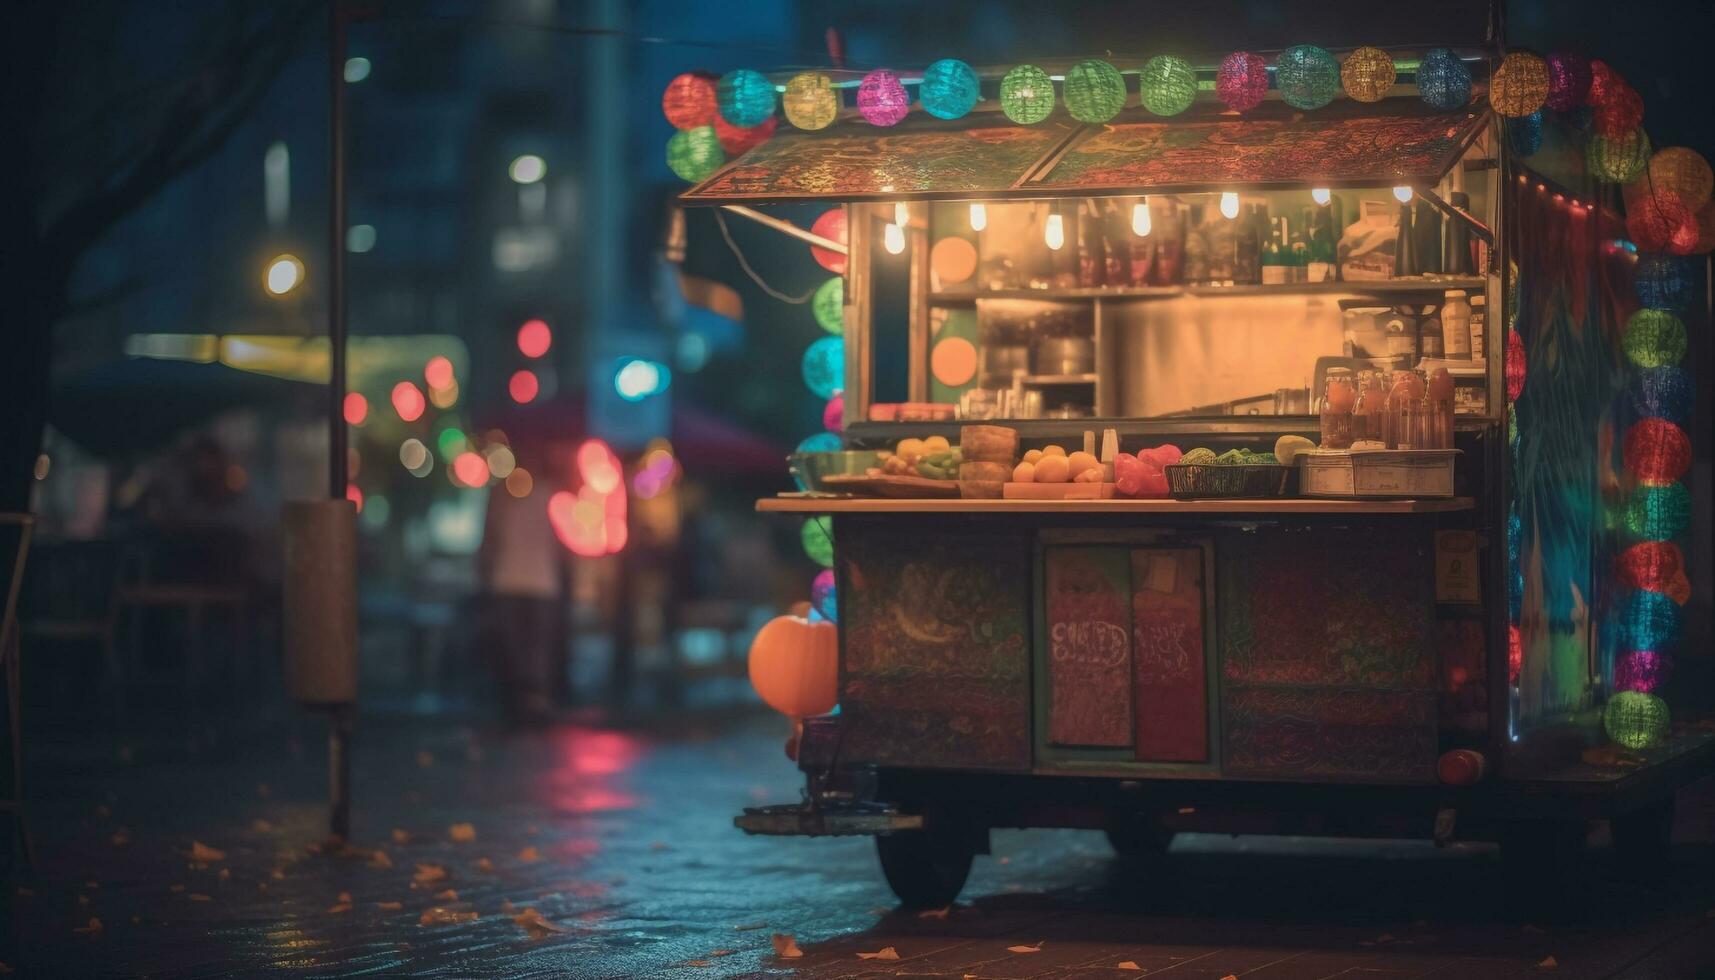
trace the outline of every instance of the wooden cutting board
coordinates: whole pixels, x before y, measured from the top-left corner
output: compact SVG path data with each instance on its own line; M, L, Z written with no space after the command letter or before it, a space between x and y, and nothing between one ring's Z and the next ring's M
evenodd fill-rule
M936 480L912 476L888 475L873 476L865 475L825 476L821 482L827 489L866 496L908 499L941 498L958 498L960 494L959 482L951 480Z
M1006 482L1003 488L1003 499L1066 500L1108 499L1115 496L1115 483L1034 483Z

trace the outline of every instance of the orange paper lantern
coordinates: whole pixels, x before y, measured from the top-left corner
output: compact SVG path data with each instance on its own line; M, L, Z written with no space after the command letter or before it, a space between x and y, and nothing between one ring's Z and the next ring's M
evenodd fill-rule
M1647 180L1653 191L1674 193L1690 208L1695 210L1709 201L1715 188L1715 173L1701 154L1687 147L1675 146L1658 150L1651 158L1647 171Z
M1492 107L1501 115L1512 118L1527 116L1544 105L1550 90L1550 74L1546 63L1540 56L1527 52L1519 51L1507 54L1491 78L1489 96Z
M838 701L838 628L830 622L812 623L799 616L779 616L765 624L753 640L749 655L749 675L753 687L766 704L795 721L831 711Z

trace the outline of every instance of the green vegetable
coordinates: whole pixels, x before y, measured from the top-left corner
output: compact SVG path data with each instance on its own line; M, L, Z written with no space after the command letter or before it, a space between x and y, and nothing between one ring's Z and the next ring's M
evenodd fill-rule
M1184 453L1178 461L1179 465L1206 465L1215 463L1217 459L1216 454L1208 448L1198 447Z

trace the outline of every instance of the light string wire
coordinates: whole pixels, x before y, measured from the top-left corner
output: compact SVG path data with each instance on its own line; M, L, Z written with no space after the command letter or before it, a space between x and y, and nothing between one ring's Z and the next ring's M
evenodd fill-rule
M787 294L769 285L751 265L732 236L723 213L717 209L714 215L724 240L742 269L750 279L770 297L789 304L801 305L810 301L817 292L814 288L798 296Z

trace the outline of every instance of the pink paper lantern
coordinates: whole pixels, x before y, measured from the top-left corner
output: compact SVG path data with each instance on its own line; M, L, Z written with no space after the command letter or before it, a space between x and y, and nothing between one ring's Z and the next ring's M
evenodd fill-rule
M886 127L895 125L904 119L909 112L910 98L899 78L894 72L886 69L877 69L868 73L862 80L858 90L857 103L860 114L873 125Z
M837 393L827 401L824 410L822 420L825 429L830 432L837 433L843 432L843 415L844 411L843 394Z
M1267 65L1263 58L1251 52L1239 51L1227 55L1219 65L1216 82L1217 95L1230 109L1242 112L1256 107L1264 101L1268 87Z

